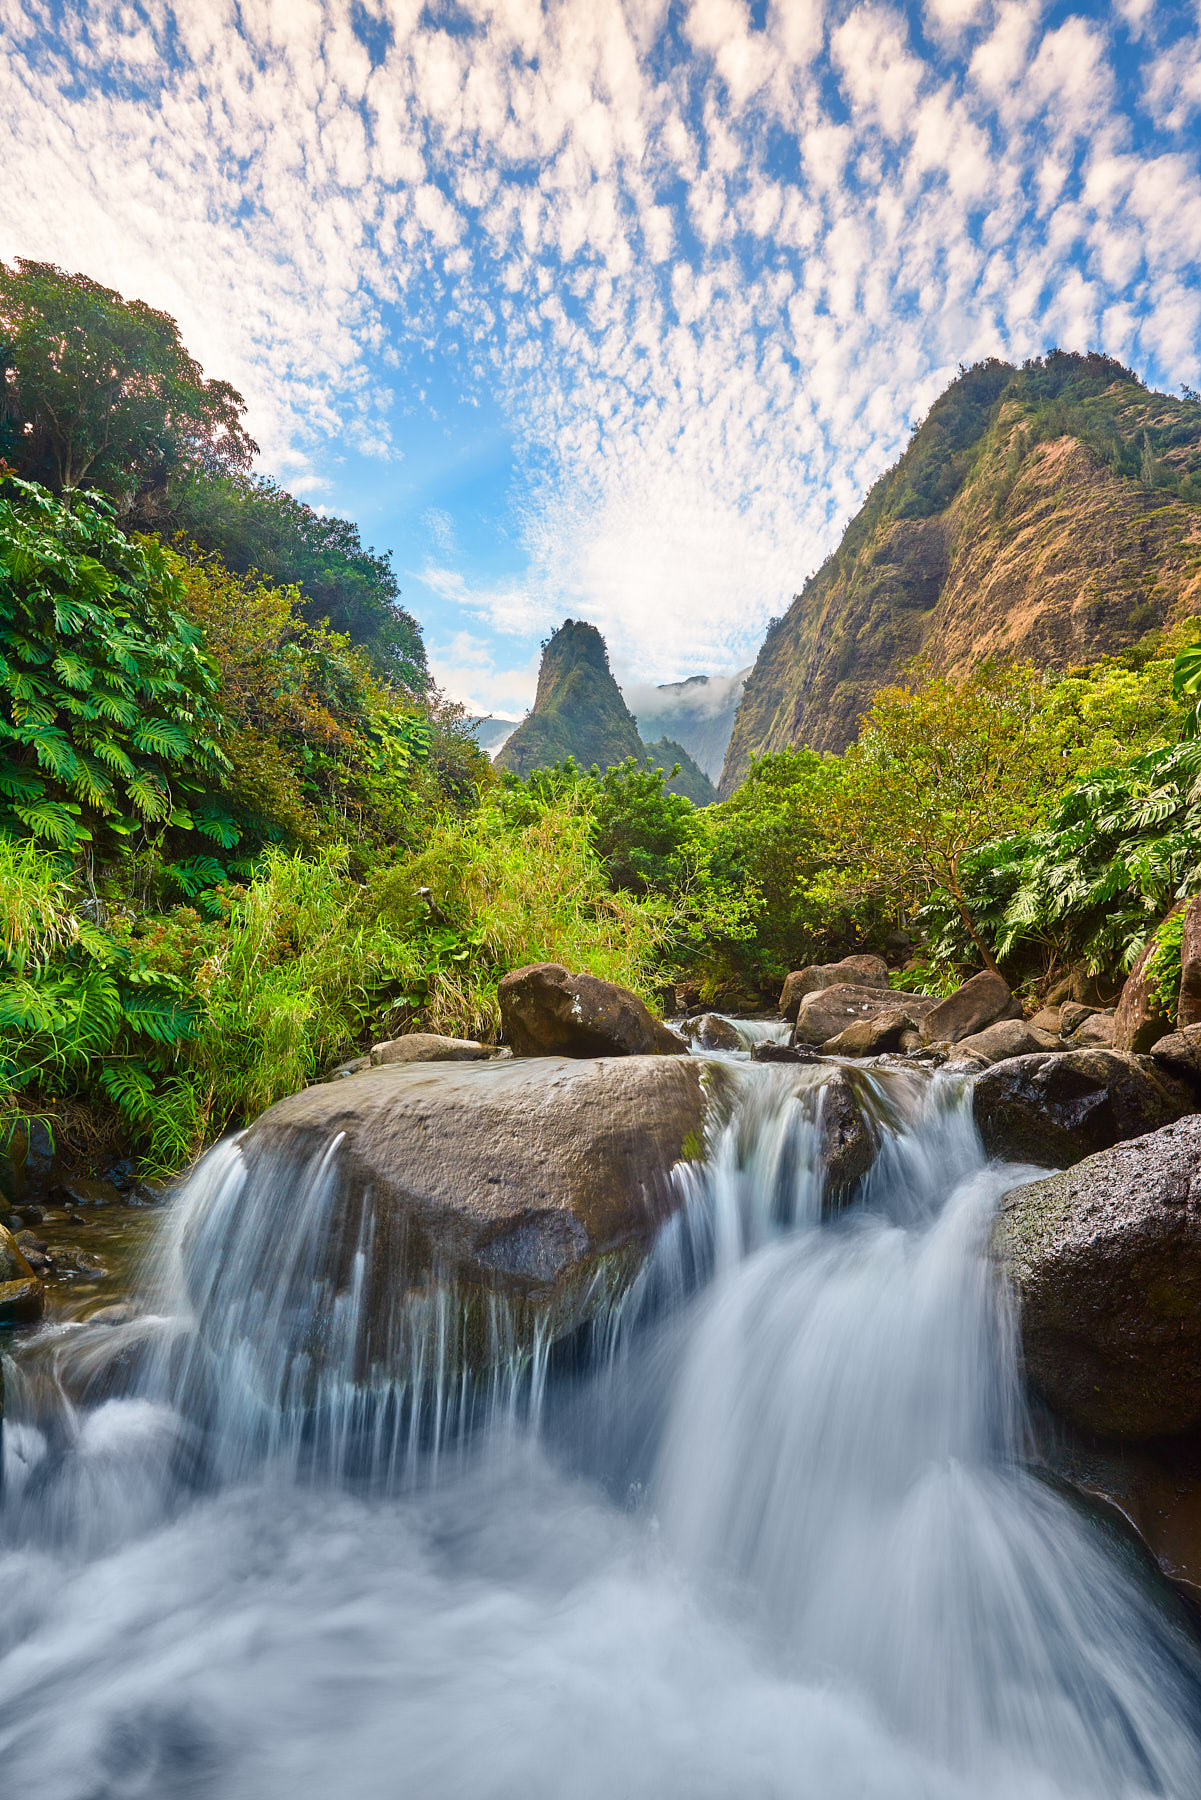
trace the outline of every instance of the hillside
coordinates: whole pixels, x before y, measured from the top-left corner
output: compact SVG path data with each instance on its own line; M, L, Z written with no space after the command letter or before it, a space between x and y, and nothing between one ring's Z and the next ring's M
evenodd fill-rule
M960 674L984 658L1003 655L1060 668L1126 649L1171 618L1201 610L1201 402L1152 392L1112 359L1055 352L1019 369L993 359L964 372L937 401L896 466L877 482L837 548L771 629L747 682L723 768L721 792L729 794L745 776L752 756L798 743L839 752L856 736L859 715L876 689L902 679L915 656L937 671Z
M571 757L583 768L610 768L632 756L641 762L649 753L667 771L678 761L681 773L667 787L704 805L716 797L709 779L680 745L667 740L648 748L610 670L604 638L592 624L568 619L544 646L534 707L495 756L496 767L523 776Z

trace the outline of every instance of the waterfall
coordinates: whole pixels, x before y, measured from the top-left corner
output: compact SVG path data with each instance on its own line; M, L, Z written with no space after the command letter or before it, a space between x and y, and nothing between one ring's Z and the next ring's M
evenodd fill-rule
M882 1064L853 1074L878 1149L871 1173L853 1192L831 1195L822 1159L833 1064L765 1065L718 1053L719 1091L704 1162L679 1168L680 1201L634 1281L567 1343L531 1335L516 1312L434 1283L378 1301L388 1257L369 1192L340 1203L336 1138L300 1166L248 1170L236 1140L211 1152L165 1218L140 1317L128 1325L45 1327L7 1362L6 1482L0 1509L0 1772L41 1800L114 1800L129 1795L306 1800L346 1785L359 1797L714 1800L753 1794L788 1800L1193 1800L1201 1790L1201 1664L1166 1586L1112 1531L1032 1473L1013 1318L986 1251L995 1200L1022 1172L985 1164L960 1078Z

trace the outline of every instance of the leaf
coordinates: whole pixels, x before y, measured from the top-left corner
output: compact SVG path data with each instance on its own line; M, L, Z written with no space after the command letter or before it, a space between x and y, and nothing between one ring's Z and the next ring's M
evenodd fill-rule
M127 796L133 804L145 817L152 820L165 819L170 811L170 799L166 791L150 773L139 773L126 783Z
M153 719L144 722L134 731L133 740L135 747L144 752L165 758L184 757L189 749L189 736L182 726L160 719Z
M69 805L47 800L30 805L14 804L12 811L36 838L48 840L64 848L70 846L79 834L77 822Z

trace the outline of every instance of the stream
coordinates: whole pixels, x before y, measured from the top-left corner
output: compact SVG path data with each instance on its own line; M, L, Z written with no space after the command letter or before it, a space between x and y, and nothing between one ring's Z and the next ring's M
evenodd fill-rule
M628 1292L569 1345L505 1359L502 1318L495 1375L472 1386L457 1371L453 1295L415 1298L406 1368L365 1370L354 1345L361 1294L353 1285L317 1320L311 1246L324 1230L335 1146L253 1188L234 1140L216 1147L144 1232L130 1322L93 1324L62 1312L8 1345L0 1535L0 1789L40 1800L326 1800L923 1800L1084 1800L1201 1794L1201 1657L1168 1585L1115 1529L1033 1469L1013 1318L986 1251L998 1196L1032 1172L986 1163L971 1121L966 1078L880 1062L861 1070L882 1150L853 1207L822 1219L822 1088L834 1065L753 1064L745 1053L717 1053L730 1094L702 1162L677 1171L685 1195ZM266 1292L241 1275L262 1242L278 1245L279 1280Z

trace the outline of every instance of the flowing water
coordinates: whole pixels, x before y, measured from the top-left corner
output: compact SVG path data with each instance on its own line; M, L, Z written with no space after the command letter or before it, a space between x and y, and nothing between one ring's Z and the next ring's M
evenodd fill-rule
M360 1316L375 1244L369 1206L356 1225L350 1280L328 1293L314 1251L328 1229L336 1140L311 1164L250 1186L235 1143L214 1150L172 1208L133 1324L46 1326L7 1362L6 1479L0 1517L0 1791L46 1800L424 1798L431 1800L1056 1800L1201 1795L1201 1664L1164 1585L1108 1530L1030 1473L1012 1322L985 1253L991 1208L1016 1173L985 1166L960 1083L899 1068L860 1074L882 1149L853 1207L822 1220L823 1066L758 1065L724 1056L725 1117L637 1280L582 1343L522 1357L502 1307L485 1323L494 1375L467 1383L455 1295L417 1295L391 1315L386 1344L368 1343Z

